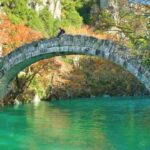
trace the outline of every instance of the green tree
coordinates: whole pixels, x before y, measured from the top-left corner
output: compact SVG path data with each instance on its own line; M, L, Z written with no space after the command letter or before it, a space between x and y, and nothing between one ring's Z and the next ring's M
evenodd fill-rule
M82 24L82 18L79 14L76 9L76 5L75 1L68 0L66 1L67 0L62 0L62 7L63 5L62 10L62 25L65 26L70 25L68 26L73 26L80 27Z
M117 6L108 6L108 8L100 8L98 4L93 2L91 13L92 19L92 24L90 25L94 26L97 31L113 33L117 33L121 39L117 39L121 41L118 42L120 42L128 47L133 50L134 54L137 54L133 57L135 57L139 58L139 56L141 57L143 62L149 67L150 67L149 62L148 64L150 58L145 57L145 55L150 53L149 51L150 49L149 44L150 46L150 20L149 16L150 12L150 6L148 5L143 5L136 3L136 5L134 4L130 4L126 1L119 1L114 4ZM114 19L114 17L117 13L117 18ZM124 7L121 6L124 5Z
M53 17L49 11L47 7L46 7L41 11L39 16L43 23L44 23L44 27L46 32L49 36L54 36L56 34L56 30L59 23L59 21L54 19Z

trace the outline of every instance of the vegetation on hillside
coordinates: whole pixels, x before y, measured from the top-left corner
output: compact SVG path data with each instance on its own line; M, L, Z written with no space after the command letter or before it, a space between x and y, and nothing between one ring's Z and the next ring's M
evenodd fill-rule
M119 1L115 1L115 6L110 6L105 8L101 8L99 1L93 1L89 0L81 7L84 11L84 9L91 8L89 17L90 21L89 25L93 26L96 32L105 32L110 33L116 36L116 40L121 43L128 47L132 50L131 53L135 58L141 58L144 64L149 68L150 68L150 17L149 19L150 11L150 6L148 5L142 5L138 3L130 3L126 0L122 1L118 0ZM84 14L81 15L84 17ZM87 19L86 16L85 19Z
M37 40L43 37L43 35L39 32L36 31L21 24L12 24L6 15L2 13L0 13L0 42L3 46L2 49L3 47L2 55L5 55L9 53L9 52L22 45L25 43L29 43L35 40Z
M76 7L75 2L70 1L72 0L62 0L62 18L61 20L55 19L54 18L48 9L47 6L38 13L36 10L29 8L27 0L1 0L3 10L6 12L10 20L13 24L24 24L24 25L32 28L43 33L44 36L49 37L56 35L58 27L61 26L73 26L80 27L82 24L82 19L79 14L76 10Z

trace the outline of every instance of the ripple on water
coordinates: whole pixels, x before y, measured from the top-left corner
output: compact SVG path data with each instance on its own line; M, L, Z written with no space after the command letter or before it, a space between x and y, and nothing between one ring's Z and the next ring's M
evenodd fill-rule
M68 100L48 102L41 102L38 108L31 104L22 105L17 108L11 107L5 107L0 110L0 149L5 150L50 150L118 150L149 150L150 148L150 97L142 98L97 98L88 99Z

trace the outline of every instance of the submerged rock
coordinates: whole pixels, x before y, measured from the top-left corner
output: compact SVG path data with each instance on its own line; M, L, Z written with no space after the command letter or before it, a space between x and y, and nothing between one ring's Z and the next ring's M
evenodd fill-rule
M14 101L14 105L18 106L19 105L22 103L18 100L16 98Z
M35 106L38 106L41 100L40 99L39 95L36 94L34 97L33 101L32 101Z
M112 96L109 95L105 94L101 97L108 98Z

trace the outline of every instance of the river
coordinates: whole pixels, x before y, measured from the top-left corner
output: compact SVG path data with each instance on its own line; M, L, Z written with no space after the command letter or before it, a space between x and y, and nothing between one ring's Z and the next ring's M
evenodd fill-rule
M137 97L125 97L123 98L103 98L81 99L67 100L47 102L42 102L38 105L28 104L18 106L20 107L12 106L8 106L0 109L0 150L150 150L150 97L145 97L141 98Z

